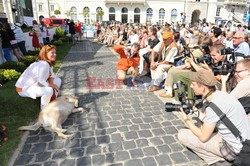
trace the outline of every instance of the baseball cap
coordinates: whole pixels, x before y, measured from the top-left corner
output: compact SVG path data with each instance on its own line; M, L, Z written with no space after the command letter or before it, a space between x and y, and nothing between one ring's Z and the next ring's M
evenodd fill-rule
M162 36L163 39L173 38L173 36L172 32L164 32Z
M201 83L202 84L208 86L215 86L217 82L217 81L213 73L210 71L203 69L201 70L200 70L197 72L193 72L189 74L189 76L190 80Z

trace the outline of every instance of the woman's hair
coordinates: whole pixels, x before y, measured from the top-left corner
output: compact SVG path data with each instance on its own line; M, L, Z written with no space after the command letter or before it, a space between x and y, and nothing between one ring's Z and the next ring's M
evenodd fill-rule
M47 53L52 50L55 49L56 51L56 47L53 45L47 45L43 46L39 53L38 58L37 62L38 61L43 60L49 63L50 66L54 66L56 63L56 61L50 61L47 56Z

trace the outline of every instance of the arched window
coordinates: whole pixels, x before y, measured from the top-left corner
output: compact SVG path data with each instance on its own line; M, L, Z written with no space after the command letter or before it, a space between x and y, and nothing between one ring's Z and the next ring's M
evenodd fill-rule
M84 7L83 9L84 23L89 24L90 22L90 16L89 11L90 13L89 7Z
M111 20L115 20L115 8L114 7L110 7L109 10L109 18L110 22Z
M101 7L97 7L96 10L96 20L97 22L101 22L103 19L104 12L103 11Z
M176 22L177 20L177 10L176 9L172 9L171 14L171 22Z
M134 23L140 23L140 9L139 8L135 8L134 11Z
M71 14L72 12L71 16L71 20L72 18L75 22L77 19L77 8L73 6L72 8L71 6Z
M159 24L162 25L164 24L165 16L165 11L162 7L159 11Z
M125 6L124 9L123 7L121 11L122 13L122 23L127 23L128 21L128 10Z
M151 22L153 14L153 12L152 8L148 8L146 14L146 22L152 23Z

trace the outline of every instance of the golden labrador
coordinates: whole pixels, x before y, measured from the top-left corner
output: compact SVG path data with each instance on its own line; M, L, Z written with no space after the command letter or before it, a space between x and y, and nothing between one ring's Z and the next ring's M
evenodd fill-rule
M68 138L72 135L68 135L62 134L67 131L66 129L62 129L62 124L68 117L71 113L79 112L83 112L85 110L82 108L76 108L74 107L78 107L78 99L80 98L73 96L62 96L57 98L57 99L50 103L41 111L39 115L38 120L34 125L28 126L23 126L18 128L18 130L32 130L34 131L38 129L41 125L46 129L57 133L59 137L66 139Z

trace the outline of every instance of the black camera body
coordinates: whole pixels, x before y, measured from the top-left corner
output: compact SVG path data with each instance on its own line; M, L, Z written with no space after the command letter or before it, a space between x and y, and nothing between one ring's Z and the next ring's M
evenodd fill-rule
M213 63L211 56L212 55L206 54L205 54L200 57L196 59L197 63L205 63L209 65Z
M184 84L180 81L179 81L175 84L176 86L177 91L178 89L178 98L180 102L180 104L165 103L165 109L167 112L178 111L179 111L181 107L185 113L188 114L191 112L191 105L189 101L188 99L187 101L186 95L187 94L183 93L183 87L186 88L182 85ZM186 93L186 90L185 91Z
M212 68L214 75L228 75L226 74L231 73L233 76L235 72L235 63L229 62L226 63L221 65L222 66L213 67L213 70Z

